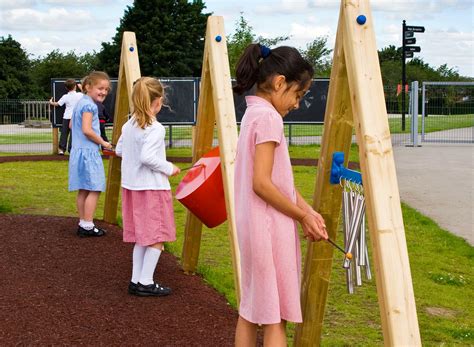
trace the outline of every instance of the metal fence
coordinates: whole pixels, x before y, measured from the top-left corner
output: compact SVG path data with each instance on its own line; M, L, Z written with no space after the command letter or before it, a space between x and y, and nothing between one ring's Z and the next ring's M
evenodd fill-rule
M394 87L384 87L386 105L393 146L416 145L421 135L421 142L435 141L440 142L474 142L474 136L474 83L454 83L426 82L422 85L422 96L418 95L418 87L411 88L405 111L407 114L405 130L402 130L402 118L401 91ZM0 153L10 152L23 153L52 153L53 147L53 132L51 126L52 109L47 101L41 100L0 100ZM322 140L323 124L293 124L285 124L285 134L289 145L319 145ZM179 124L165 124L167 130L166 141L168 147L190 147L192 143L192 126ZM215 131L214 144L217 144L217 131ZM415 99L419 105L414 109ZM108 134L111 135L111 128L108 128ZM356 142L355 135L352 142Z
M474 82L422 82L421 105L421 143L426 142L449 143L474 143Z

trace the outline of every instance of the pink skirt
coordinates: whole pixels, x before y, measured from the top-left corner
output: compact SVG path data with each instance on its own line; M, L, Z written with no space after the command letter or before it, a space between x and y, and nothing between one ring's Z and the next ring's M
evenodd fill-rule
M123 241L136 243L142 246L147 246L161 242L168 242L176 240L176 230L174 218L173 207L172 194L170 190L153 190L135 191L122 188L122 207L123 229Z

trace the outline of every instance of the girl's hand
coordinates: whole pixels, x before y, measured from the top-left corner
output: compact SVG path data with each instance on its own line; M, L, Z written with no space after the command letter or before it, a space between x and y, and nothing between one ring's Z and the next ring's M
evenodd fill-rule
M179 174L181 172L180 168L173 164L173 171L171 175L171 176L175 176Z
M103 141L105 142L102 144L102 147L108 149L112 149L113 147L113 145L111 143Z
M311 241L318 241L322 239L326 240L328 237L325 224L323 219L320 214L313 210L312 212L308 212L303 218L300 222L306 239L307 237Z

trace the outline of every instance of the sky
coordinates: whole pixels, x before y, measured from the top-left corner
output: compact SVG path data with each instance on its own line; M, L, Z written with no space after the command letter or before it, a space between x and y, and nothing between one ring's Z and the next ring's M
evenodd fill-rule
M127 6L133 5L133 0L0 0L0 36L12 35L32 57L43 56L56 49L64 53L71 51L81 54L100 50L102 42L110 42ZM446 62L450 68L455 68L461 75L474 77L474 0L370 0L378 50L389 45L401 46L402 20L406 20L408 25L424 26L426 31L415 35L417 45L421 47L421 52L414 54L436 68ZM328 47L333 49L338 20L340 0L225 0L203 0L207 7L205 11L224 17L226 36L235 32L235 25L242 12L256 35L268 38L279 36L290 36L290 39L282 44L303 48L317 37L326 36L328 40Z

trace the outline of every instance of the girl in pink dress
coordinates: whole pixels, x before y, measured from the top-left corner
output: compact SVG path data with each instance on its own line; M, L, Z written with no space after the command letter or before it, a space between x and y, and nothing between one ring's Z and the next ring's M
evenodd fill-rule
M287 47L269 48L259 44L251 44L246 49L237 64L235 92L241 94L256 85L256 96L246 96L247 108L242 120L235 165L235 196L236 222L241 260L241 298L235 340L236 346L248 346L256 344L257 325L263 325L265 346L286 346L286 321L302 322L300 295L301 254L296 222L300 223L306 238L313 241L328 238L323 218L306 202L295 188L289 155L283 128L283 117L290 111L297 108L301 99L310 86L314 70L295 48Z
M171 294L171 289L155 282L153 276L165 242L175 241L176 236L171 189L168 177L178 174L181 170L166 159L165 144L165 128L157 121L156 116L163 104L164 92L163 87L159 81L150 77L142 77L135 82L132 94L132 99L134 112L122 128L122 133L116 148L116 154L122 157L121 170L123 233L123 241L134 243L133 256L132 277L128 287L128 292L133 295L142 296L164 296Z

